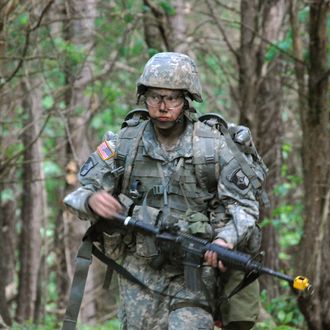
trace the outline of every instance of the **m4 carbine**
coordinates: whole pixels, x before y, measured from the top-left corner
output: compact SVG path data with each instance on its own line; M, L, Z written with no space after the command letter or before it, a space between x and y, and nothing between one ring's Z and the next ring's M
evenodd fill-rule
M200 290L199 283L200 269L203 261L203 257L206 251L212 251L217 253L218 257L226 267L242 271L246 274L246 280L243 287L250 283L262 274L270 275L288 282L291 288L299 292L312 293L312 288L307 277L303 276L299 276L293 277L276 271L270 268L263 266L261 262L257 258L245 253L227 248L198 237L185 233L173 233L168 231L164 231L157 227L132 217L126 217L118 214L111 220L103 220L106 221L115 221L118 225L130 228L134 231L138 231L147 235L154 235L157 240L164 241L168 241L176 244L183 257L184 270L186 283L189 288L193 290Z

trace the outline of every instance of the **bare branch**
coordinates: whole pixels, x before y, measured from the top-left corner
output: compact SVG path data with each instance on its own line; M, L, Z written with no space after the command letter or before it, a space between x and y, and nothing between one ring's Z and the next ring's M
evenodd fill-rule
M0 89L14 78L17 72L19 71L23 64L25 56L29 47L30 41L30 37L31 33L37 29L40 25L44 16L53 3L54 1L55 0L50 0L43 10L42 11L40 16L36 24L31 28L26 31L25 39L25 43L23 49L22 55L22 59L21 59L12 73L4 82L0 84Z
M206 3L208 7L212 18L213 18L214 22L220 31L224 39L224 40L227 45L229 50L231 51L235 58L237 62L239 62L239 58L238 54L235 50L228 38L225 30L221 24L219 18L218 20L214 12L214 9L210 3L209 0L207 0Z

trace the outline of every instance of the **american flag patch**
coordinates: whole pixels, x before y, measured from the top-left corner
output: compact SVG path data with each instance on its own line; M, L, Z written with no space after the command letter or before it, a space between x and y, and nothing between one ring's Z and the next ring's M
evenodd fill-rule
M106 141L103 141L97 148L97 150L99 155L103 160L107 160L115 156L115 152L110 148Z

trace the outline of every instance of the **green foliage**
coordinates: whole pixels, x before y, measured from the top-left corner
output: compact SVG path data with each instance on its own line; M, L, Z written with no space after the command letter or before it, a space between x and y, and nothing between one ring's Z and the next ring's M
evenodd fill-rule
M174 16L176 13L176 12L175 8L171 5L169 1L161 1L160 4L161 8L170 16Z
M10 188L6 188L1 191L0 192L0 201L4 203L8 201L10 201L14 200L15 196L15 195L14 191Z
M43 98L42 102L42 106L47 110L51 109L53 107L54 103L54 98L50 95L45 95Z
M111 320L101 325L97 325L89 326L85 325L80 327L80 329L85 330L119 330L120 328L120 321L117 319L113 319L115 320Z
M298 328L285 325L276 326L274 327L271 322L268 322L266 321L262 323L259 323L252 329L257 330L270 330L268 329L277 330L301 330Z
M71 68L71 69L75 67L83 62L86 56L86 51L82 45L77 45L72 43L72 42L64 40L63 38L58 37L54 39L54 44L58 51L64 56L65 56L67 63Z
M23 324L19 324L15 323L12 327L11 329L14 330L56 330L60 328L60 326L57 322L53 316L49 315L46 318L45 322L41 325L37 325L33 324L30 322ZM120 328L120 323L118 319L114 319L106 322L104 324L96 325L88 325L78 324L78 329L85 330L119 330Z
M288 143L284 143L282 147L282 152L283 164L281 170L282 182L274 187L273 194L279 198L280 202L278 207L273 212L271 222L279 233L279 243L283 250L281 253L280 257L287 260L291 258L289 256L285 251L291 247L295 246L299 243L303 233L303 220L302 216L303 208L302 200L300 198L296 199L291 202L288 202L289 197L300 189L302 185L302 177L297 174L290 174L288 165L289 157L292 151L292 146ZM264 224L270 223L268 222Z
M310 8L310 6L306 5L304 7L299 10L298 17L300 23L303 24L308 24Z
M276 56L280 55L281 51L285 52L289 52L291 48L292 44L292 36L291 32L288 32L284 38L278 41L278 42L268 46L268 49L265 55L265 60L266 62L270 62L273 61Z
M299 309L297 305L296 299L290 294L283 294L273 299L269 299L267 296L267 293L264 289L261 293L262 304L268 313L273 316L273 321L278 325L274 328L273 326L271 329L284 330L290 330L301 329L304 323L304 318ZM265 322L263 323L258 323L257 329L270 329L269 323Z

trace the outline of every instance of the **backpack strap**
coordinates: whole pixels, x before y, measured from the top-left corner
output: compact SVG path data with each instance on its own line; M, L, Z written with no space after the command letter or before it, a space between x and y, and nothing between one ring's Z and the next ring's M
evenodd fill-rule
M205 189L209 192L215 192L217 188L217 184L220 173L219 155L220 145L219 146L220 141L219 137L221 132L215 130L199 121L194 124L193 139L193 162L195 166L195 169L197 180L201 188Z
M149 119L149 114L148 110L144 109L136 109L132 110L127 114L121 127L124 128L128 126L130 127L137 126L142 120L146 120Z
M117 155L116 157L119 163L122 163L124 167L124 173L123 178L121 184L121 191L125 191L128 189L132 170L134 161L136 157L139 145L144 131L146 127L149 122L149 115L147 110L143 109L135 109L128 113L122 125L122 129L119 134L118 138Z
M221 115L213 113L209 113L199 117L199 120L209 126L218 130L223 136L234 157L239 164L243 172L247 176L256 192L261 190L263 182L267 173L267 168L259 155L253 143L249 129L243 126L229 125L228 124ZM269 203L267 201L267 196L265 192L262 192L262 200L266 207ZM243 133L235 137L235 128L244 128ZM253 164L259 168L262 173L262 177L259 176ZM248 162L247 155L252 155L252 161ZM243 144L245 139L249 140L249 146ZM240 135L244 135L243 139L241 142L242 136Z
M255 171L254 171L242 152L238 147L231 137L227 128L226 127L222 127L222 132L224 137L227 144L231 150L235 159L237 160L240 165L242 170L244 173L249 179L254 189L257 190L261 187L261 183Z

